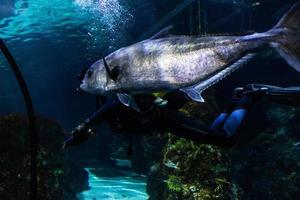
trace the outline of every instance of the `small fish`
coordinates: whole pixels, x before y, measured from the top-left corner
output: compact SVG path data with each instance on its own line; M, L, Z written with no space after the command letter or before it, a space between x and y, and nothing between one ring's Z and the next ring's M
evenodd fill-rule
M172 161L170 160L166 160L168 161L163 164L169 168L176 169L180 169L178 167L179 163L176 163L176 164Z
M293 145L295 146L299 146L300 144L300 142L298 142Z
M116 161L116 166L121 167L127 167L131 168L132 164L131 160L121 159L114 158L110 158L110 160Z
M170 36L169 32L172 27L167 27L149 39L139 42L127 47L122 48L114 52L94 63L87 71L80 87L87 92L103 95L108 97L116 94L118 98L124 105L129 106L138 111L140 110L135 102L132 95L140 93L166 92L179 90L187 94L188 97L197 102L204 102L201 93L207 88L221 80L253 58L257 49L266 45L269 45L276 49L289 65L299 72L300 70L300 2L297 2L282 18L275 27L268 31L263 33L257 33L241 36L223 36L207 37L185 36Z
M254 2L256 3L252 3L252 7L256 7L262 4L260 3L262 2Z

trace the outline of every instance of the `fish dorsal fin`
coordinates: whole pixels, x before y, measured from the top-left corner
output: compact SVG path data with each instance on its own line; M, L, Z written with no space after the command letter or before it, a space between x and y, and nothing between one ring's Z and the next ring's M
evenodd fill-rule
M151 37L150 39L157 39L169 36L170 29L171 30L175 27L172 25L170 25L166 27Z
M117 93L117 96L120 102L125 105L125 106L130 107L137 111L138 112L140 112L140 110L133 97L134 96L124 93Z
M185 88L179 89L183 92L186 93L188 97L197 102L204 102L204 100L201 94L204 90L217 83L233 72L247 63L253 58L256 54L251 53L244 56L238 60L228 67L227 67L221 71L204 81L201 82L195 85Z

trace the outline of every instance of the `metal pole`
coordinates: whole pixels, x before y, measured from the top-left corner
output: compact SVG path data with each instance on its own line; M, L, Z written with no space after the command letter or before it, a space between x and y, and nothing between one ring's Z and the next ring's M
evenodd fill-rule
M193 5L192 3L189 7L189 34L192 35L193 33L193 13L194 15L193 9Z
M158 30L162 28L165 24L175 16L178 14L193 2L196 0L185 0L169 13L159 21L155 24L146 32L140 37L136 40L139 41L140 41L150 37L152 35Z
M30 173L31 171L30 188L30 199L32 200L36 200L37 198L37 151L38 137L37 132L36 121L32 100L28 89L26 83L18 66L2 39L0 39L0 49L1 49L9 64L11 68L14 73L22 92L26 106L29 123L30 138L31 156L31 168Z
M201 8L202 8L201 4L201 0L198 0L197 4L198 6L198 33L201 34L202 34L202 12Z

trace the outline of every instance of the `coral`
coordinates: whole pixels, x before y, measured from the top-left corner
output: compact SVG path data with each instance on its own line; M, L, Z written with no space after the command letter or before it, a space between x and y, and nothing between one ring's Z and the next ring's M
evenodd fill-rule
M234 196L232 187L236 187L230 178L229 167L228 167L230 159L225 151L219 148L209 145L195 143L184 139L180 139L170 136L170 140L166 146L163 163L165 163L170 159L173 163L177 163L178 168L171 169L166 166L164 169L168 177L167 184L168 193L177 193L176 198L189 199L230 199Z
M260 132L258 137L254 139L247 145L234 149L231 156L233 160L232 169L232 173L233 177L243 189L245 199L298 199L300 196L300 189L299 185L300 177L300 151L297 143L300 137L299 132L300 131L292 127L292 119L296 117L300 110L291 107L275 105L275 104L268 107L267 112L267 117L270 123L267 129ZM297 117L295 123L299 124L300 120Z
M38 153L38 199L52 200L53 199L76 199L75 193L87 187L87 174L82 170L72 164L61 147L61 143L64 139L64 130L55 122L41 117L37 117L38 133L39 138ZM0 177L1 181L0 186L0 199L28 199L30 180L30 153L29 136L27 118L21 115L8 115L0 118L0 131L1 135L0 146L0 169L1 167Z
M230 150L225 150L214 146L197 143L176 137L168 133L168 140L164 147L163 156L160 161L160 165L155 167L150 177L156 177L156 181L148 180L149 188L160 188L160 192L156 194L154 189L148 191L150 195L150 200L163 199L171 200L182 199L197 200L226 199L298 199L300 196L300 189L299 185L300 177L300 152L299 147L300 133L300 125L299 109L293 107L283 106L276 104L269 104L258 112L267 114L263 122L264 126L260 129L243 127L240 133L240 135L246 138L246 142L242 142ZM201 117L201 113L192 113L189 109L197 110L194 104L188 104L182 111L192 115L197 115L202 119L208 119L204 116ZM249 117L247 123L252 125L257 123L257 113L252 113L254 118Z
M150 200L163 199L171 200L182 199L194 200L231 199L298 199L300 196L300 189L299 185L300 177L300 152L299 148L300 144L300 125L299 108L297 108L275 104L269 104L255 112L266 113L263 123L263 128L258 129L252 126L252 128L242 127L240 134L246 142L242 142L230 150L225 150L214 146L197 143L176 137L168 133L168 140L164 147L163 154L159 166L155 165L153 172L149 174L150 178L156 178L156 181L148 180ZM207 120L207 116L201 116L201 113L195 113L197 109L194 104L188 104L182 111L194 116ZM247 123L251 125L257 124L257 113L248 114L255 117L249 116ZM156 188L160 188L159 193L154 193Z
M231 160L227 152L220 148L210 145L203 144L176 137L170 133L168 136L168 140L165 145L163 151L163 156L160 161L160 168L156 167L161 173L156 173L154 177L161 180L152 181L154 180L148 181L149 188L159 185L164 188L159 194L149 190L150 194L150 199L164 199L171 200L180 199L199 200L222 199L238 199L241 195L241 191L239 187L230 177L230 167ZM199 119L203 119L207 123L213 119L219 111L217 104L214 100L213 95L209 95L208 97L210 103L203 104L201 105L190 102L181 109L182 112L195 117ZM152 174L150 172L149 177L153 178Z

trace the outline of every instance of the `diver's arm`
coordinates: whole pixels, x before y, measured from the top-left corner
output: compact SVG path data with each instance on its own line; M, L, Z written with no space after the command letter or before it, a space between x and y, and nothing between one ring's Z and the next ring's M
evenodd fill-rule
M64 142L63 147L64 148L65 148L69 146L81 144L87 140L93 135L94 135L94 130L91 129L91 127L99 123L107 118L107 117L113 113L115 113L115 109L117 109L121 105L119 101L115 100L112 100L107 102L102 106L94 113L82 123L75 128L72 132L72 136Z
M111 115L114 110L118 108L121 104L118 100L112 100L107 102L102 106L94 113L81 124L84 127L90 127L97 124L101 121L105 119L109 115Z

